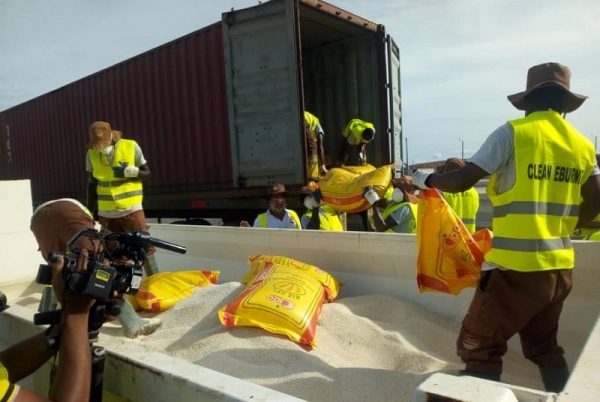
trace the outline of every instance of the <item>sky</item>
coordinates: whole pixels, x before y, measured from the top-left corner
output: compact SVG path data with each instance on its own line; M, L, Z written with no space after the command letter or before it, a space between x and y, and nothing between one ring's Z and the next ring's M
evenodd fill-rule
M553 60L569 66L573 74L570 89L590 97L580 109L566 118L594 143L600 133L597 114L600 110L600 81L597 74L600 56L600 0L329 0L332 4L379 24L383 24L400 48L404 135L408 140L409 164L461 156L463 145L465 159L473 154L493 130L508 120L523 116L506 99L506 95L524 90L528 67ZM0 0L0 110L4 110L220 20L221 12L256 5L258 0Z

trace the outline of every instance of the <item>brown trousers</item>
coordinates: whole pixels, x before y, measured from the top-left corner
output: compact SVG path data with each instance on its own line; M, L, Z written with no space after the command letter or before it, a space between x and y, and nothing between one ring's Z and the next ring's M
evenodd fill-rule
M90 229L94 229L94 222L92 218L77 205L72 202L66 201L59 201L46 206L39 211L32 217L30 228L36 239L43 258L47 261L49 253L54 252L65 253L70 239L81 230ZM88 237L81 237L75 244L76 249L86 249L90 251L97 251L99 242Z
M111 219L103 217L99 217L99 222L103 227L111 232L116 233L129 232L137 230L148 232L149 228L146 221L145 215L143 210L139 210L120 218ZM154 254L156 250L154 246L150 246L148 252L148 256Z
M495 269L483 272L468 312L464 318L457 342L457 353L465 364L467 371L498 375L502 374L502 356L507 352L507 341L515 334L519 334L523 353L525 357L533 362L541 368L559 368L565 366L564 351L557 343L558 324L564 301L572 289L572 270L568 269L533 272L523 272Z

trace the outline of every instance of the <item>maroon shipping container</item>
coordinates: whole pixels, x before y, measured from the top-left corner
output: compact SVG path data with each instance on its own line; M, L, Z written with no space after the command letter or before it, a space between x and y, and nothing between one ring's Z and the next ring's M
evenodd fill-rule
M0 174L9 179L31 179L34 205L54 198L69 197L84 199L87 183L85 156L89 124L98 120L107 121L126 138L139 142L154 176L145 186L144 206L149 216L208 217L245 217L264 207L265 186L273 182L283 182L293 190L306 183L302 111L307 110L318 116L325 131L326 154L335 161L340 133L347 121L356 117L376 123L377 135L368 148L369 162L376 165L394 163L398 172L402 170L401 112L398 49L382 27L319 0L273 0L254 7L224 13L221 21L0 113Z
M63 196L81 196L86 189L85 156L89 124L95 120L109 121L114 129L122 131L124 137L135 139L141 146L153 172L152 184L145 191L149 193L225 188L232 183L223 51L222 28L218 23L20 105L2 112L3 135L9 136L13 159L7 163L7 178L31 178L33 194L44 199Z

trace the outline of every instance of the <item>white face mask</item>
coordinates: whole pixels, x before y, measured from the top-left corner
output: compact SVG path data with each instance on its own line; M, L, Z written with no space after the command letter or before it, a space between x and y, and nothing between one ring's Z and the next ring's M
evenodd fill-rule
M392 200L397 203L403 202L404 200L404 194L400 189L396 188L395 188L392 195Z
M314 200L314 198L310 196L307 196L304 200L304 205L308 210L312 210L314 208L313 204Z
M112 153L114 149L114 145L110 145L102 149L100 149L100 152L106 155L108 155Z

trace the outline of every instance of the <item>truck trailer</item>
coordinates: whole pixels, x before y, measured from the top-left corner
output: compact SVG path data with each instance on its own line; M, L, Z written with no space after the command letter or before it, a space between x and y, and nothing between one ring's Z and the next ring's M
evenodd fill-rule
M144 188L144 208L149 218L220 218L226 223L252 218L266 208L265 198L267 185L277 182L285 184L293 196L307 181L303 114L305 110L319 117L325 132L325 151L331 162L336 159L341 132L349 119L358 118L374 123L376 130L375 139L367 146L369 163L378 166L393 163L396 175L402 172L402 128L399 49L384 27L320 0L272 0L252 7L223 13L220 21L31 100L0 112L0 179L31 179L34 206L55 198L69 197L84 200L87 183L85 156L89 125L95 120L107 121L126 138L136 140L142 148L153 175ZM288 205L293 208L300 205L295 196Z

